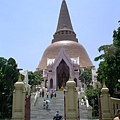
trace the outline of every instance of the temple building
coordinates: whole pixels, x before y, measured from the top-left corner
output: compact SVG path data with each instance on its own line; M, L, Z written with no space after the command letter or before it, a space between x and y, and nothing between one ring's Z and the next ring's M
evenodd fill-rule
M67 1L63 0L62 3L60 11L58 23L56 31L53 36L53 38L52 43L48 46L44 52L41 60L36 70L37 71L43 72L44 82L44 86L48 88L49 89L60 89L65 87L67 82L69 78L71 78L76 81L76 86L79 86L79 79L78 79L80 72L80 68L84 67L93 66L93 65L85 49L82 45L78 43L78 39L76 38L76 34L73 29L66 2Z

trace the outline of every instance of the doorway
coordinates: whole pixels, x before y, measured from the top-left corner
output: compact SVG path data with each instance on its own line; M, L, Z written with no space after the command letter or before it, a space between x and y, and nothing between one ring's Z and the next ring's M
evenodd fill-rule
M70 71L69 68L63 59L62 59L58 67L57 68L57 73L56 71L57 77L56 85L57 83L57 89L65 88L66 87L66 83L68 80L70 75L69 72Z

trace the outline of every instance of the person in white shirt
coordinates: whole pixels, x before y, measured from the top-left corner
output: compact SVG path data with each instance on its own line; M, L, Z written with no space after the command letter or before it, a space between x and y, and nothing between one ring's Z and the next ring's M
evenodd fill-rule
M46 104L46 100L44 98L43 103L43 109L45 109Z
M120 109L118 109L117 112L117 117L116 117L112 120L120 120Z

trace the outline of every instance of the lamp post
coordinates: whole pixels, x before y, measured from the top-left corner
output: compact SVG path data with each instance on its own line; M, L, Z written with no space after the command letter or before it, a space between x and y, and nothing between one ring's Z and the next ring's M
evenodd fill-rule
M22 71L20 70L24 70L21 68L17 68L17 70Z
M21 68L15 68L19 71L17 72L24 70ZM21 77L21 74L18 75Z

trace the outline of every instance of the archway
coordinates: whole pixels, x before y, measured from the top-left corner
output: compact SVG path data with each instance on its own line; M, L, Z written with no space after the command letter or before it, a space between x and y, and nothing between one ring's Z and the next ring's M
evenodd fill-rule
M57 89L64 88L66 85L67 80L68 82L69 76L69 68L63 59L62 59L58 67L57 68L57 73L56 71L57 77L56 85L57 83L56 87L57 85Z
M54 88L53 87L53 79L50 79L50 89Z

